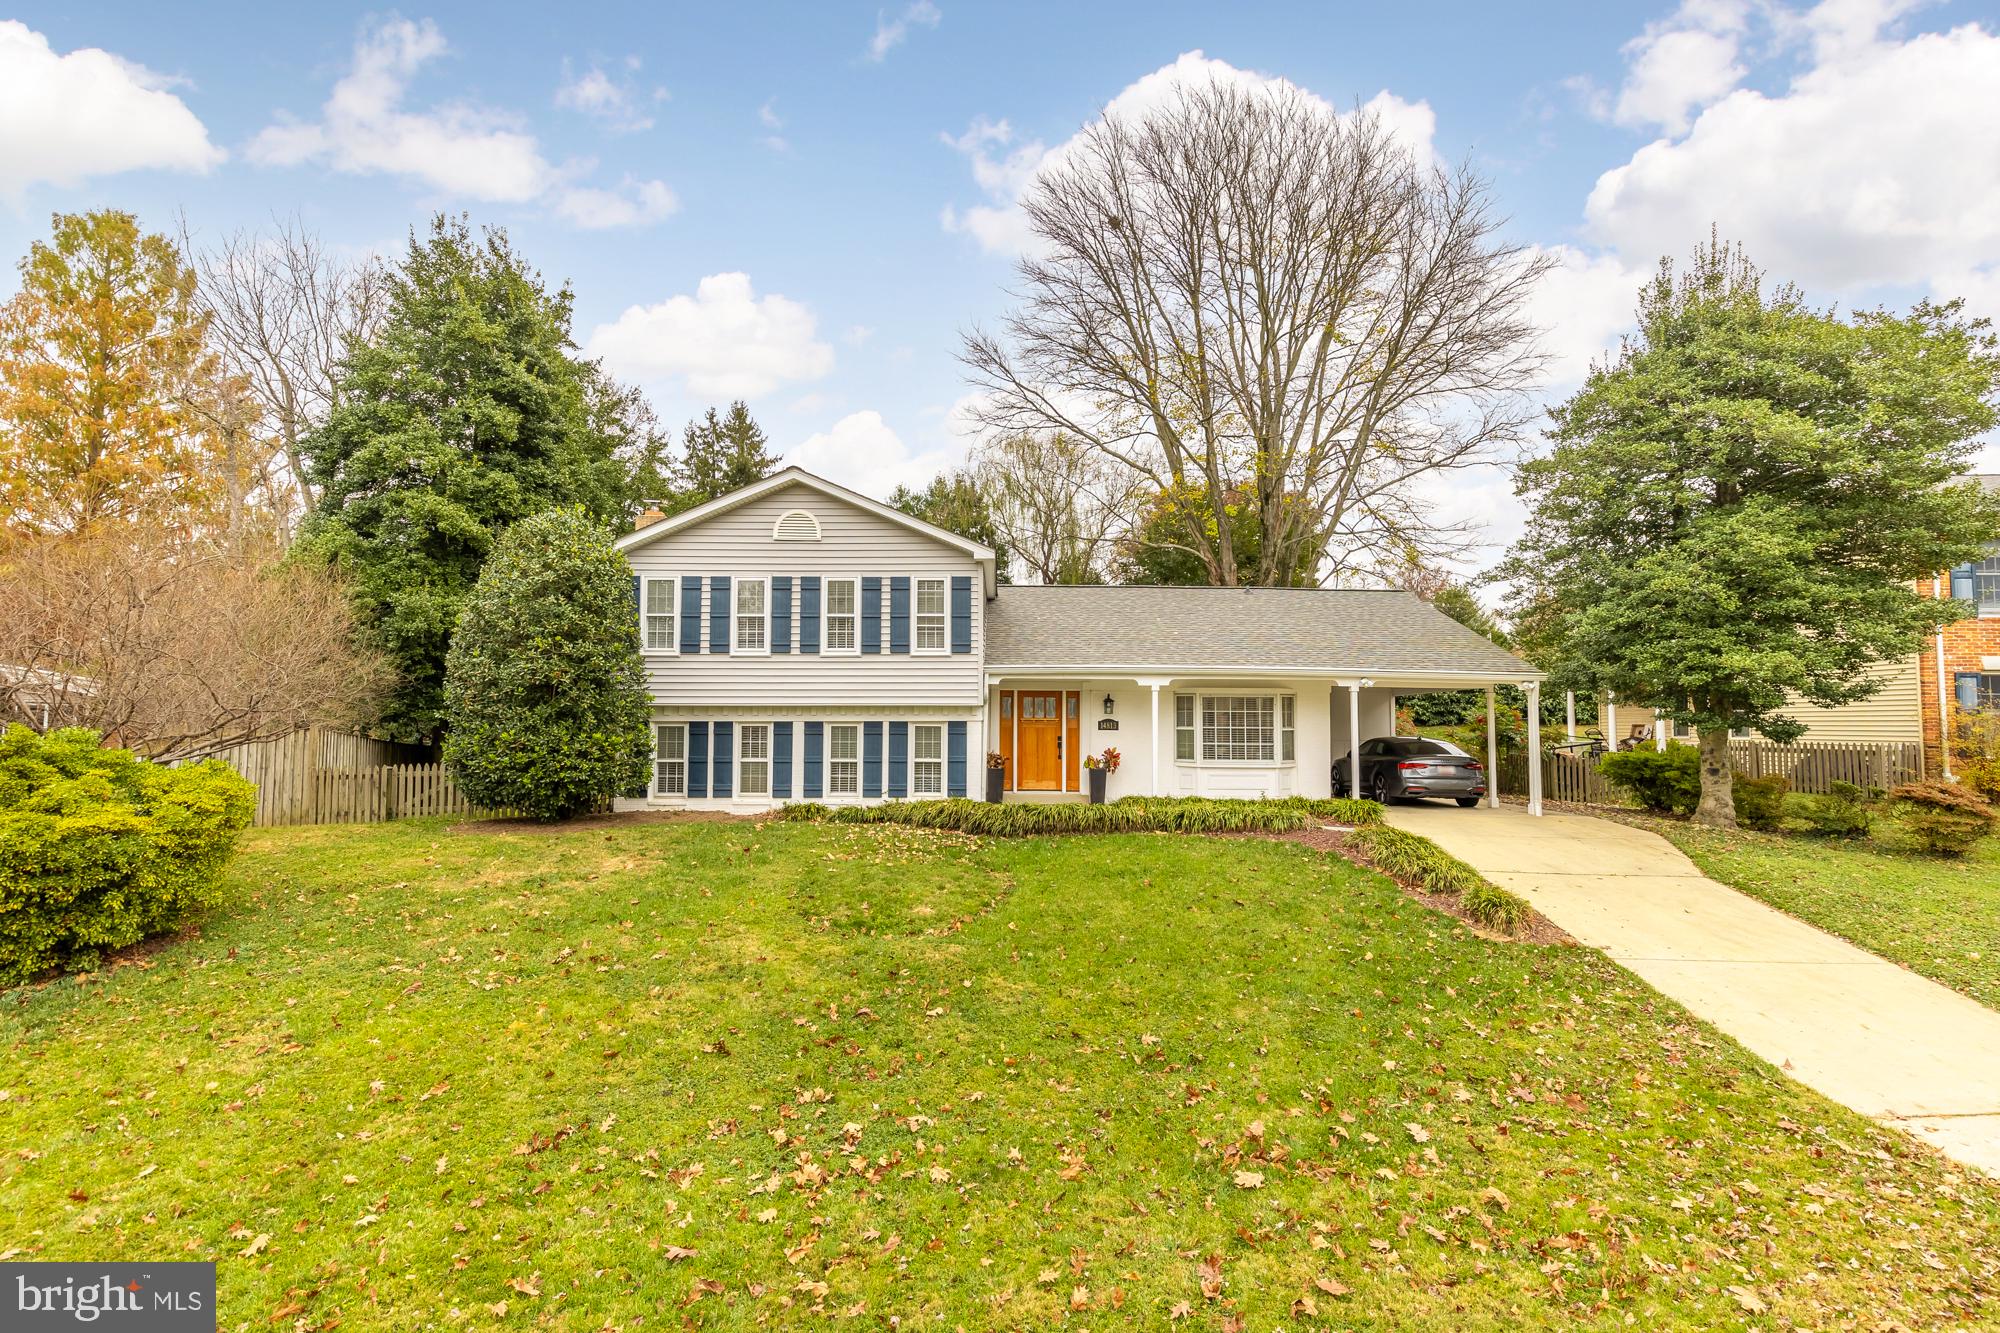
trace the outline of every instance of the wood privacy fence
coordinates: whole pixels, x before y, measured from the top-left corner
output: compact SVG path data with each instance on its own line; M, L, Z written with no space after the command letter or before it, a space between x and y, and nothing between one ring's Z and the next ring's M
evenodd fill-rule
M261 826L370 822L425 815L503 814L473 808L440 763L416 761L427 753L423 747L386 742L358 735L314 728L271 740L220 751L208 757L224 760L259 788L253 824Z
M1731 760L1737 771L1753 777L1781 774L1788 778L1791 792L1825 794L1836 780L1859 786L1885 789L1922 777L1922 750L1918 743L1804 742L1783 745L1762 741L1739 741L1731 743ZM1543 756L1543 795L1546 800L1598 805L1629 806L1635 802L1600 773L1596 756L1552 750ZM1507 795L1524 795L1527 788L1527 756L1519 752L1503 756L1499 769L1500 790Z

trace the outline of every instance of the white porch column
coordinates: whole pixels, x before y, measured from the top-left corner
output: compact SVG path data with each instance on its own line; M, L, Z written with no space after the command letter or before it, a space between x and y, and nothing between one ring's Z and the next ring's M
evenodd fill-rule
M1160 683L1155 681L1151 683L1151 716L1152 795L1163 795L1163 756L1161 750L1160 701Z
M1486 717L1486 746L1489 775L1488 786L1488 803L1491 808L1499 808L1499 755L1497 739L1497 723L1494 686L1488 685L1485 689Z
M1542 760L1540 744L1539 703L1540 682L1526 682L1523 687L1526 699L1526 706L1529 813L1534 816L1542 815Z
M1664 752L1667 748L1667 736L1662 713L1656 709L1654 715L1654 721L1653 726L1655 738L1655 747L1657 751Z
M1615 700L1615 693L1607 691L1605 695L1605 714L1601 722L1601 731L1607 747L1614 751L1620 748L1617 730L1617 718Z
M1358 763L1359 723L1358 697L1361 686L1360 682L1349 682L1346 687L1348 691L1349 746L1348 795L1354 799L1363 796L1361 776Z
M1576 726L1575 695L1573 690L1565 692L1565 706L1566 740L1573 743L1576 738Z

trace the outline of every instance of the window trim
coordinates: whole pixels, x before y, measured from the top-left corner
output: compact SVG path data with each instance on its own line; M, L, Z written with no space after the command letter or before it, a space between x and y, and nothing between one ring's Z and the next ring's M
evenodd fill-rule
M863 749L863 722L859 720L838 722L829 720L824 725L824 746L822 782L823 799L829 803L864 801ZM834 734L840 728L852 728L854 739L854 756L852 760L836 760L834 754ZM835 762L853 764L854 786L852 792L835 792L833 778Z
M688 766L687 721L654 721L654 756L649 797L655 800L687 800ZM680 789L677 793L663 790L660 778L662 766L668 763L678 763L680 767ZM668 730L678 730L681 737L681 753L678 760L662 759L664 735Z
M640 579L640 593L638 613L641 652L643 656L679 656L680 613L679 594L680 575L675 574L641 574ZM650 619L657 614L647 610L652 589L655 584L666 586L669 594L667 600L669 609L666 615L671 624L667 647L652 647L649 643Z
M741 656L770 656L772 609L768 575L739 575L733 577L731 583L729 616L731 654ZM745 618L740 609L744 589L751 585L760 586L762 596L763 644L758 647L744 647L741 642L741 622Z
M735 769L732 799L770 802L773 777L774 753L774 732L770 720L736 720L735 725ZM747 770L746 765L753 762L763 764L763 782L761 791L753 792L746 789L744 775ZM752 729L761 729L765 750L761 758L747 755L747 742Z
M917 656L950 656L950 579L948 575L911 575L910 627L910 654ZM921 612L922 588L925 583L937 584L941 600L941 610L936 613ZM935 619L940 637L938 647L922 647L922 628L926 619Z
M1983 558L1972 563L1973 583L1973 601L1975 608L1975 617L1979 619L2000 619L2000 586L1996 587L1995 595L1991 601L1980 597L1980 586L1982 579L1990 579L2000 585L2000 546L1996 546Z
M910 799L943 799L947 794L947 728L944 722L925 722L911 721L909 725L909 768L908 787ZM926 758L920 759L918 755L918 734L925 731L936 732L937 754L934 759ZM934 790L922 790L919 785L918 776L920 765L925 768L936 767L937 783Z
M1193 727L1180 728L1176 714L1174 763L1177 767L1204 769L1288 769L1297 767L1297 695L1295 691L1239 688L1232 690L1200 691L1177 691L1174 698L1187 698L1193 700ZM1207 744L1202 721L1205 701L1212 698L1261 698L1271 700L1273 757L1269 759L1220 759L1206 757ZM1191 729L1193 735L1193 751L1196 757L1192 760L1179 758L1179 735ZM1289 730L1293 737L1293 759L1283 759L1285 734ZM1288 729L1284 725L1286 702L1290 699L1294 726Z
M861 592L861 577L857 575L822 576L820 596L821 617L820 636L820 651L823 655L846 656L858 656L861 652L863 614ZM851 647L839 648L832 646L830 627L834 614L831 610L831 588L836 583L847 583L853 588L852 611L848 615L853 623L853 641Z

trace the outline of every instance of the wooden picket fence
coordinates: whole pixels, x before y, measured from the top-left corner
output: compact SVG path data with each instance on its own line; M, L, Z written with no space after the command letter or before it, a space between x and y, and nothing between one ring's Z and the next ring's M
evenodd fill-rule
M439 763L391 764L349 769L323 769L314 774L315 790L310 817L286 821L293 823L367 823L422 816L445 815L496 817L513 812L475 807L457 787L450 773Z
M1922 747L1916 743L1808 742L1780 745L1765 741L1738 741L1731 744L1732 764L1740 772L1756 778L1780 773L1788 778L1791 792L1824 795L1837 780L1863 787L1885 789L1923 777ZM1631 806L1633 801L1598 770L1598 759L1584 752L1549 751L1543 755L1543 795L1545 800L1594 805ZM1498 769L1501 793L1512 796L1525 795L1527 787L1527 756L1519 752L1504 755Z
M266 741L227 749L208 756L228 763L259 788L253 825L274 826L372 822L427 815L501 816L512 812L474 808L442 765L435 762L410 762L428 753L423 747L386 742L363 736L314 728Z

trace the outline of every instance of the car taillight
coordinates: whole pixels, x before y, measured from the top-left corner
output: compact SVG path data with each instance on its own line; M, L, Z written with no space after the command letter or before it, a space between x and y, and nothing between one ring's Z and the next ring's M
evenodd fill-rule
M1430 768L1430 764L1419 761L1405 761L1397 763L1399 770L1422 770Z
M1477 761L1470 761L1463 766L1473 772L1482 771L1483 765Z

